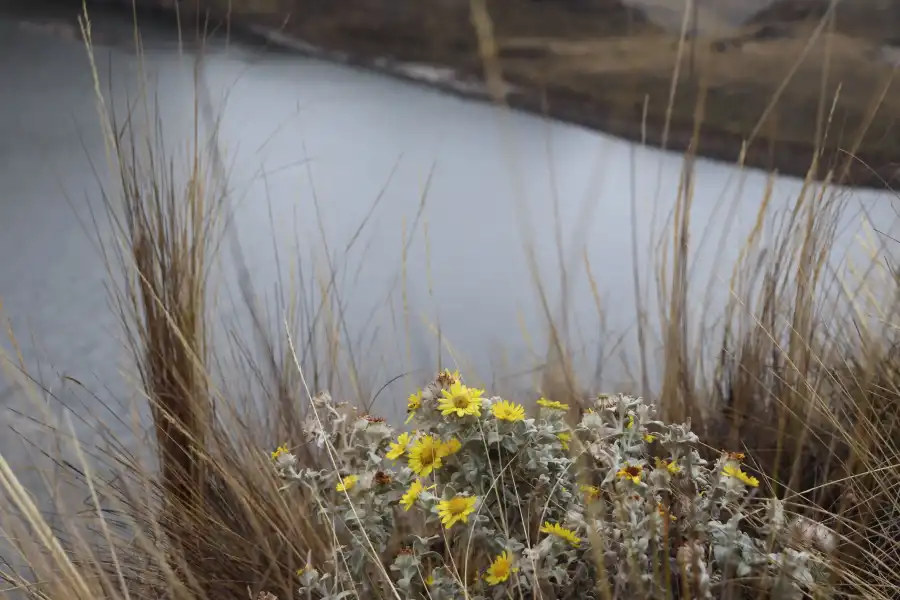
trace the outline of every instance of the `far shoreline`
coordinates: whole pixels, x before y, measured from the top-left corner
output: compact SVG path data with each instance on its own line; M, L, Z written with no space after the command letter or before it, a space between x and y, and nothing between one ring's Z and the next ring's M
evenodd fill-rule
M540 86L528 81L515 81L505 76L506 92L502 106L515 110L600 132L626 141L680 154L690 153L701 158L739 168L757 169L767 173L804 179L809 176L816 149L814 144L782 140L773 145L770 140L760 139L746 149L744 160L740 162L744 141L742 136L703 124L697 136L699 143L694 147L695 130L673 125L663 146L663 123L643 122L641 113L626 119L614 106L604 106L600 99L559 86ZM242 38L241 43L273 47L306 57L362 69L464 98L499 105L489 93L482 74L448 65L429 63L416 63L356 52L334 45L327 47L311 43L292 33L246 15L211 15L224 23L227 19L229 36ZM878 153L859 152L855 161L846 153L832 151L829 155L820 156L818 172L812 174L812 179L852 188L892 191L892 181L900 178L900 158ZM137 6L141 13L174 20L174 11L153 0L154 4ZM126 10L120 2L102 2L101 10ZM839 164L831 175L824 165Z
M641 122L616 118L588 106L590 99L580 99L564 90L549 90L544 93L529 87L505 81L507 89L504 105L511 109L600 132L625 141L675 153L694 151L694 132L670 128L666 147L662 145L662 128L644 127ZM359 68L468 99L497 104L488 91L483 79L473 75L465 76L445 66L398 62L384 57L369 57L357 56L341 50L321 48L276 29L252 23L239 24L240 31L264 43L269 43L307 57ZM814 156L813 144L791 144L781 140L777 159L773 160L769 149L758 143L747 148L743 164L739 164L744 141L741 137L720 132L703 131L701 126L696 157L739 168L750 168L780 176L807 178ZM890 173L880 173L878 169L870 169L867 161L860 157L866 165L854 160L842 181L832 180L834 184L853 188L890 191L889 181L896 176L894 168L883 169ZM821 182L828 174L823 168L812 179ZM423 73L430 71L444 76L430 77Z

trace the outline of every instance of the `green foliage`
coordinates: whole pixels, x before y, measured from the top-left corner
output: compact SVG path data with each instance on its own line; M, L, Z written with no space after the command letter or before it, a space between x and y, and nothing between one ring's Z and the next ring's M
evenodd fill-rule
M787 515L781 501L759 498L759 480L742 469L742 454L724 453L713 462L702 459L689 424L666 424L654 418L654 409L638 398L622 395L597 397L575 426L568 425L569 406L541 398L537 418L526 418L523 407L463 385L457 374L446 371L409 399L410 419L416 429L397 435L385 421L334 403L326 392L315 397L305 440L330 455L334 470L302 469L285 446L273 453L274 468L299 498L316 504L319 526L329 529L336 543L332 556L315 558L299 575L299 597L330 599L395 595L405 598L499 598L505 596L571 598L634 598L713 597L734 584L766 591L772 597L793 599L811 591L827 576L827 553L835 547L834 535L821 524Z

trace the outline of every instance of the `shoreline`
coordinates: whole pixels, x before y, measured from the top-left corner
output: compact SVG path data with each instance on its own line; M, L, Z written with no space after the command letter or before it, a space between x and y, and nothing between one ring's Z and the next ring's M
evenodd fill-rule
M364 69L467 99L497 104L491 96L482 78L464 75L448 67L395 61L385 57L354 56L348 52L319 47L270 27L252 23L238 24L241 32L307 57ZM664 148L660 129L645 128L641 122L616 118L584 106L590 98L579 99L563 90L549 91L545 94L506 81L506 104L508 108L582 127L627 141L671 152L684 153L693 150L694 133L671 129ZM806 178L815 153L812 145L780 141L779 157L773 160L770 148L764 148L758 143L747 148L743 166L782 176ZM696 157L741 168L739 162L744 141L741 137L720 132L701 132ZM885 182L895 177L894 173L881 173L853 160L844 178L854 183L833 182L853 188L885 190ZM823 181L828 172L821 168L812 180Z
M706 120L701 124L696 146L694 126L688 128L672 121L665 147L662 143L664 124L655 114L644 119L643 106L633 106L629 114L623 115L622 108L588 93L552 83L542 85L505 75L504 80L506 87L505 99L501 106L603 133L633 143L677 153L693 153L697 157L741 168L752 168L779 175L806 178L816 153L815 144L790 140L759 137L745 151L743 163L739 165L745 138L740 134L723 130ZM220 15L210 12L210 17L228 23L229 35L240 36L248 43L274 47L307 57L366 70L463 98L496 104L480 72L431 62L410 62L348 49L337 44L328 47L308 41L297 35L265 23L265 18L248 15ZM850 159L848 153L828 147L819 157L818 169L811 178L821 181L830 176L826 165L835 165L829 180L835 184L864 189L889 190L894 179L900 181L900 157L884 152L858 151L855 160ZM156 4L138 6L138 10L173 16L170 8ZM727 91L709 89L707 93L728 95Z

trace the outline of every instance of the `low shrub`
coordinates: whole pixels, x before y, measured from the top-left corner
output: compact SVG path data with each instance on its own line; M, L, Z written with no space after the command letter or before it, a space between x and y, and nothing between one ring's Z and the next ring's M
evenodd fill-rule
M656 419L654 408L641 399L624 395L604 395L590 401L575 425L569 425L570 406L542 398L537 401L537 417L528 417L524 406L464 385L458 373L444 372L408 399L410 431L397 432L382 418L363 414L323 393L314 398L303 444L317 446L334 468L318 470L300 466L288 445L272 452L272 461L290 501L313 507L319 526L327 529L335 544L330 556L312 556L298 574L298 597L332 599L348 597L457 598L545 597L550 598L609 598L740 597L748 593L792 600L814 592L820 597L837 539L826 525L787 513L785 503L765 495L765 476L749 474L743 454L724 452L709 461L689 424L668 424Z

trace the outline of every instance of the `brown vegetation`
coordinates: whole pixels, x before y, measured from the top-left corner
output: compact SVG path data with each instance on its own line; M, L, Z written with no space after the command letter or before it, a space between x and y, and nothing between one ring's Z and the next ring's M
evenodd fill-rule
M339 330L326 316L339 291L325 285L323 305L285 313L316 316L294 320L291 343L264 337L260 348L245 339L236 350L247 378L258 382L267 402L257 411L245 410L249 399L234 389L217 389L212 376L220 357L208 346L210 296L206 279L225 217L221 173L214 168L216 153L195 136L195 154L187 168L188 184L181 187L157 145L122 134L113 115L104 114L126 211L119 222L125 250L108 256L129 282L116 296L156 427L161 472L133 463L114 447L100 449L117 468L116 479L106 482L91 478L90 460L79 453L81 483L88 486L96 513L87 521L70 519L66 529L51 532L2 460L0 486L6 494L0 514L6 527L29 533L15 540L32 571L3 575L29 597L45 599L152 598L247 598L268 591L283 599L292 597L297 568L335 550L339 540L323 539L312 522L316 507L290 501L281 493L265 452L285 440L298 440L309 394L326 385L328 362L314 342L319 333ZM825 262L836 235L835 224L845 206L839 195L807 185L788 215L769 215L768 197L761 201L759 220L781 219L776 239L764 239L759 228L744 242L742 260L734 266L733 298L724 313L704 317L728 324L722 338L692 337L687 332L702 331L688 310L689 289L687 225L691 212L689 167L666 245L674 251L652 267L663 294L660 321L666 324L658 361L638 366L665 372L662 388L643 391L660 404L667 419L690 419L711 449L744 448L751 463L783 485L775 489L795 511L824 516L841 536L834 586L849 597L890 598L900 584L897 557L898 402L896 273L881 260L885 240L879 240L864 271L877 270L890 287L887 292L857 287L830 271ZM554 348L544 391L576 401L581 393L567 364L565 348ZM292 449L313 469L330 466L312 449ZM714 364L702 363L709 347L718 349ZM326 332L326 347L339 343Z
M835 26L837 31L855 37L863 37L875 42L891 42L897 39L897 29L900 24L900 4L895 0L843 0L834 4ZM795 24L814 24L827 16L832 7L829 0L776 0L755 14L750 21L750 25Z

